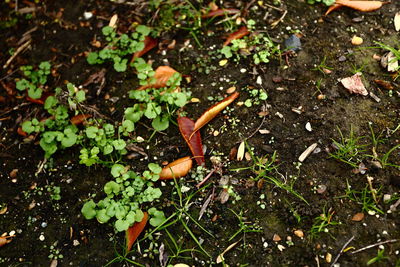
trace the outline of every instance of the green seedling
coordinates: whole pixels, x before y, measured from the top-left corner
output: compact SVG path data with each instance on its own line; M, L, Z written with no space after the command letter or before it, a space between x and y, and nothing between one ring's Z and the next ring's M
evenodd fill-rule
M368 261L367 263L367 267L368 266L372 264L382 262L382 261L390 259L389 257L384 256L384 251L386 250L382 249L379 249L377 253L377 256L376 256Z
M127 70L128 64L128 60L125 56L131 56L135 53L143 50L144 46L144 42L145 37L149 35L151 30L148 26L140 25L135 28L135 32L131 33L130 35L126 34L118 34L115 28L108 26L102 27L102 33L108 43L105 48L98 52L89 52L87 59L88 63L92 65L95 64L102 64L106 62L113 62L114 69L118 72L123 72Z
M105 198L96 203L92 200L86 202L83 206L81 211L86 219L91 219L95 218L101 223L106 223L113 219L114 221L113 226L118 231L125 231L136 222L140 222L143 218L143 206L147 203L154 203L161 195L161 190L154 187L154 183L159 179L159 174L161 171L161 167L151 162L148 166L149 170L145 171L141 175L129 170L129 167L119 164L114 164L111 169L111 173L115 180L110 181L104 185ZM165 219L163 212L151 207L148 211L151 218L149 221L151 225L155 227L162 224Z
M324 232L330 234L330 236L334 239L336 239L333 235L329 233L329 229L330 230L332 226L340 225L341 223L332 220L333 216L335 212L331 209L330 208L327 212L324 206L323 210L322 214L321 214L314 219L314 222L310 230L310 236L311 240L312 240L319 237L320 233Z
M40 99L43 92L43 88L47 82L48 76L50 73L51 64L47 61L42 61L39 65L37 69L34 69L32 65L22 66L20 68L26 78L21 79L16 82L16 88L21 91L27 90L29 97L33 99Z
M329 71L333 70L333 68L326 65L326 56L324 56L323 60L317 65L312 70L321 72L325 77L326 73L326 70L331 70Z
M62 98L63 94L61 88L56 88L54 96L50 96L46 98L44 105L45 110L52 116L46 120L40 121L36 118L22 123L22 130L29 134L34 133L40 133L41 138L40 143L41 148L45 151L45 157L49 158L59 149L64 149L72 146L76 144L78 140L78 128L70 123L70 118L68 112L68 107L60 102L57 98ZM70 107L75 107L85 100L85 92L78 90L71 84L67 84L68 91L66 97ZM78 115L78 112L74 113Z
M340 137L339 141L332 139L333 143L335 147L335 151L329 154L330 157L342 162L348 164L354 168L358 168L358 164L362 161L362 154L365 150L364 149L365 145L359 144L363 137L356 137L354 133L353 128L351 127L349 136L345 138L339 127L338 130Z
M246 107L250 107L254 105L259 105L264 101L268 99L268 95L266 91L264 89L250 88L248 88L248 87L244 89L249 93L249 98L245 100L244 104Z
M272 40L264 33L255 33L249 36L245 36L240 39L232 40L231 44L223 47L219 52L227 58L233 58L237 62L242 58L251 57L254 64L258 65L262 63L269 63L270 59L276 57L281 54L280 50L279 45L274 44Z
M237 218L239 221L239 225L238 223L239 228L229 239L228 241L232 241L237 235L242 234L245 236L246 233L257 232L262 232L262 229L258 226L251 222L247 222L245 221L246 219L247 218L243 217L243 213L242 209L238 215L235 211L234 211L231 209L229 209Z
M378 200L379 198L380 200L382 187L381 187L377 189L372 189L375 190L374 194L371 190L370 186L367 184L361 191L353 190L347 179L346 181L347 185L346 189L346 193L345 197L353 201L362 206L362 211L365 212L377 212L384 215L384 211L378 207L377 199Z

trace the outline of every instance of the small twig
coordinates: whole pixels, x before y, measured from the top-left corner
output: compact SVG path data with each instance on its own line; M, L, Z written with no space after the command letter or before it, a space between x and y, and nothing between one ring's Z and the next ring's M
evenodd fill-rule
M47 158L44 158L44 160L40 162L39 162L37 171L35 172L35 176L39 176L37 175L41 173L43 169L45 164L46 164L47 160Z
M9 109L0 114L0 118L1 117L13 111L17 110L22 107L28 105L32 104L30 103L23 103L19 105Z
M19 47L18 48L15 52L7 61L3 67L3 69L6 69L15 58L15 57L28 47L31 43L32 40L30 38L29 40Z
M204 203L200 210L199 215L198 221L200 221L209 204L214 197L215 188L214 187L210 195Z
M275 28L285 17L288 12L289 11L285 10L282 16L277 20L271 23L272 28Z
M377 204L378 203L376 194L376 190L373 187L372 182L374 179L373 177L369 176L367 176L367 180L370 188L371 193L375 203Z
M233 16L231 17L228 17L214 24L217 25L224 23L224 22L236 19L238 17L239 17L240 14L238 13Z
M395 211L400 204L400 199L398 200L396 200L398 201L394 204L390 206L390 211L393 211L391 212Z
M356 236L352 236L343 246L340 251L338 255L336 256L334 260L330 266L333 267L336 263L340 257L343 253L344 250L355 237Z
M281 12L284 12L284 10L268 4L266 3L264 3L262 4L272 9L274 9Z
M399 239L390 239L392 240L388 240L380 242L373 244L367 246L352 252L351 255L352 253L352 255L365 250L371 248L382 245L388 243L394 243L399 241Z
M201 182L196 185L197 188L200 188L212 175L217 169L217 167L214 167L210 172Z

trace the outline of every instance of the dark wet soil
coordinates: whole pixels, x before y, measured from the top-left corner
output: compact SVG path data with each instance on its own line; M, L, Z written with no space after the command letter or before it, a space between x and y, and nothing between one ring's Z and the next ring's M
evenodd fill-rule
M161 38L167 41L176 40L176 47L163 54L155 49L143 57L154 61L153 66L169 65L193 80L186 86L200 102L188 104L185 109L189 117L196 118L218 99L225 97L227 88L234 86L242 94L231 107L201 130L206 151L206 169L202 171L204 177L213 169L211 158L218 157L223 167L221 173L212 175L206 188L197 193L187 208L190 215L197 219L204 203L210 195L215 195L199 222L212 236L188 219L183 219L211 258L194 242L189 233L179 222L153 235L153 240L142 240L125 261L110 263L114 266L136 266L128 260L147 266L160 266L159 253L162 243L169 264L185 263L191 266L224 265L216 263L217 256L233 243L239 242L224 255L226 266L329 266L340 252L339 266L364 266L383 249L385 258L371 266L399 266L399 212L389 208L399 199L400 169L388 165L378 169L367 155L372 155L370 124L377 136L381 132L382 141L375 152L381 157L400 142L399 131L392 131L400 125L398 84L372 56L385 53L382 49L373 48L376 41L395 47L399 44L399 33L394 30L393 18L400 9L400 2L394 1L373 12L363 13L344 8L324 17L325 5L307 5L302 1L282 1L277 10L269 7L271 1L264 1L267 5L252 3L246 18L255 20L257 29L264 31L283 48L283 43L294 31L301 34L302 49L294 56L274 58L267 64L254 65L249 57L220 67L215 51L222 47L222 36L227 34L222 24L211 23L196 35L203 47L198 47L191 34L181 29L162 33ZM88 101L113 122L122 120L124 108L133 104L127 97L128 91L139 86L132 68L122 74L114 71L111 65L93 66L87 64L84 52L94 49L90 43L114 14L118 14L121 32L135 21L146 24L154 14L139 5L120 4L106 1L45 1L31 6L37 10L20 16L15 13L11 4L1 3L1 22L17 19L14 26L1 26L0 61L2 67L10 56L8 50L19 48L18 42L28 30L37 27L31 34L31 47L16 57L7 68L1 70L0 150L0 234L16 234L11 242L0 248L0 266L48 266L55 258L55 249L63 256L57 259L58 266L104 266L123 252L124 234L116 233L111 225L85 220L81 213L82 204L93 194L102 195L104 184L111 179L108 168L99 166L87 167L79 163L79 148L72 148L55 154L40 174L34 175L45 156L36 141L28 142L16 132L22 121L43 113L42 106L28 102L22 97L7 94L6 86L14 86L16 78L21 78L20 66L50 60L54 71L49 87L61 86L66 80L78 85L103 67L107 68L106 84L98 97L94 84L87 87ZM149 143L139 144L149 156L124 161L141 173L149 162L170 161L191 154L176 126L172 125L164 134L156 134ZM254 165L251 160L238 161L229 155L244 139L256 157L277 155L277 170L268 175L289 186L305 200L267 180L253 181L257 174L250 170L232 171ZM334 151L333 140L340 140L339 128L346 137L353 131L364 147L362 162L367 169L365 174L355 172L353 167L330 157L328 152ZM368 90L380 98L380 103L369 96L352 95L340 84L339 79L353 75L356 68L362 73L362 79ZM373 177L372 187L378 190L375 205L382 213L368 211L363 203L346 197L349 184L354 191L371 189L366 177ZM174 182L162 185L163 197L155 205L168 216L175 212L172 204L179 203ZM268 93L268 100L252 107L240 105L250 97L247 87L262 88ZM187 178L178 181L178 185L191 189L183 197L196 192L195 167ZM322 213L332 216L326 229L315 235L311 229ZM233 192L226 204L217 197L227 188L220 184L226 179ZM300 154L314 142L318 147L302 164L298 160ZM135 135L148 139L152 134L145 122L136 129ZM400 166L400 151L394 149L387 161ZM391 80L394 91L377 86L373 80ZM332 73L327 74L314 70L325 58L325 65L332 68ZM47 188L61 187L60 200L53 200ZM223 1L225 6L244 10L247 3ZM362 37L365 43L358 47L351 45L351 38L355 35ZM352 255L356 249L391 240L385 243ZM362 221L353 221L352 217L362 211L365 216ZM277 20L287 11L286 16L274 29L270 23ZM85 11L93 12L94 16L88 20L81 19ZM258 115L264 104L269 114L264 117ZM308 121L312 127L311 132L304 128ZM208 74L203 71L211 66L216 66ZM180 249L187 252L178 253L172 238ZM28 7L27 1L19 4L19 8ZM242 226L243 231L230 240ZM207 6L196 2L196 7ZM108 96L119 101L107 100ZM154 229L149 226L146 233Z

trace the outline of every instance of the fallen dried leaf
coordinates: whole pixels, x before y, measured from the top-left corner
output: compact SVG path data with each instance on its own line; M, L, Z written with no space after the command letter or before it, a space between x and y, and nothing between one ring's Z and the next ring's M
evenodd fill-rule
M326 12L325 15L326 16L330 13L337 9L338 9L343 6L340 4L334 3L336 4L331 5Z
M372 1L360 1L342 0L336 0L336 3L334 4L338 4L344 6L360 11L364 12L368 12L373 11L379 9L383 5L390 2Z
M144 215L142 220L139 222L134 223L133 225L126 230L126 251L128 252L130 251L132 246L138 237L145 227L147 223L148 218L148 214L147 212L143 212Z
M159 88L164 87L167 85L167 81L171 78L173 74L177 72L177 71L172 68L168 66L159 66L155 71L154 78L156 83L144 85L138 88L137 90L144 90L148 88Z
M223 46L225 46L231 43L232 40L240 39L241 38L249 34L250 34L250 32L247 28L246 26L242 26L239 30L235 32L230 34L227 39L224 43Z
M152 49L158 45L158 40L149 36L146 36L143 42L144 42L144 47L142 50L135 53L134 54L131 60L132 63L136 58L141 57Z
M227 8L229 9L221 9L213 10L210 12L206 14L202 15L202 18L208 18L222 16L230 15L239 13L240 11L240 10L232 8Z
M17 174L19 170L18 169L14 169L10 172L9 176L12 178L16 178L17 176Z
M279 235L275 234L274 233L272 241L273 240L274 242L278 242L281 241L281 237Z
M365 215L363 214L365 213L360 212L362 213L357 213L353 216L351 220L354 221L358 222L363 220Z
M21 136L26 137L29 135L24 131L23 132L22 127L18 127L17 129L17 133Z
M341 79L340 81L345 88L351 93L354 93L366 96L367 94L368 96L368 92L362 82L360 73L357 73L353 75L353 76Z
M236 242L230 245L219 255L218 256L216 259L216 263L218 264L224 261L224 257L223 257L225 253L226 253L239 243L239 241Z
M391 84L390 82L382 80L374 80L374 81L376 84L384 89L389 90L394 90L394 88Z
M181 158L172 162L163 168L161 173L160 174L160 180L164 180L168 179L179 178L184 176L189 172L192 167L192 160L188 155L187 157Z
M195 124L192 120L187 117L178 117L177 121L178 123L179 129L181 133L189 147L198 165L202 165L205 163L204 158L204 156L200 132L193 132Z
M196 132L211 120L220 112L230 104L239 96L239 92L234 92L233 94L227 97L223 100L210 107L209 109L205 111L195 123L192 135Z
M77 115L71 118L70 123L71 121L71 124L75 125L79 125L85 122L86 120L87 119L92 117L92 115L88 114L81 114Z

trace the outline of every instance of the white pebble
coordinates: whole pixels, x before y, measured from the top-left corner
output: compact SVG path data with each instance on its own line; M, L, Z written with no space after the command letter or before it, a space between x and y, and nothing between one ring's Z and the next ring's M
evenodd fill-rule
M39 237L40 242L41 241L44 241L45 239L45 237L42 233Z
M305 126L306 130L310 132L312 131L312 128L310 122L307 122Z
M84 12L84 14L83 14L85 19L87 20L93 17L93 13L91 12Z
M241 73L245 73L247 70L243 68L241 69L240 70Z
M9 236L11 236L15 235L16 232L13 230L9 232Z

